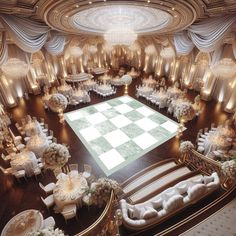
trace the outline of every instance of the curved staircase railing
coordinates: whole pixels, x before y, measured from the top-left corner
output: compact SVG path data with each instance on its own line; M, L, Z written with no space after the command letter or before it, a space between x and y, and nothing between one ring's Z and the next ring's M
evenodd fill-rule
M114 193L112 190L110 198L104 210L98 219L91 225L87 228L81 232L75 235L76 236L99 236L106 235L106 232L108 232L112 235L119 235L119 231L118 226L116 220L117 220L114 214L114 207L116 204L116 198Z
M222 172L222 167L221 169L222 164L221 163L210 158L200 153L193 149L192 148L189 152L185 153L182 154L180 160L178 161L182 162L196 170L198 170L207 175L209 175L213 173L213 172L217 172L217 173L220 178L221 184L224 188L229 189L227 188L231 187L236 184L235 181L232 180L227 178Z

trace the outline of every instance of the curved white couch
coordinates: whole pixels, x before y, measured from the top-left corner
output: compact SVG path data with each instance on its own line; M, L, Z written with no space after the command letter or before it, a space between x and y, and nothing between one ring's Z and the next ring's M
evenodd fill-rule
M201 176L197 179L193 180L186 180L180 182L174 186L167 189L156 196L142 203L134 205L127 203L125 199L120 199L120 205L123 217L123 224L128 228L134 230L138 230L146 228L156 224L169 217L175 214L189 205L196 203L198 201L212 192L220 186L220 181L217 173L214 173L210 176Z

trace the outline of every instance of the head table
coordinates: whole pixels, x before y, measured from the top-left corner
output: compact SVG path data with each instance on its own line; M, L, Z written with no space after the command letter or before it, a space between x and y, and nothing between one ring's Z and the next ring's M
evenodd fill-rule
M43 217L41 213L38 210L30 209L22 212L21 212L13 217L5 226L1 234L1 236L23 236L27 235L30 231L35 231L43 227Z
M59 212L63 209L64 206L71 204L77 204L81 203L83 194L88 186L86 179L80 174L79 173L75 174L72 172L67 175L63 175L57 182L55 187L53 191L54 200L56 205L56 209L55 210Z

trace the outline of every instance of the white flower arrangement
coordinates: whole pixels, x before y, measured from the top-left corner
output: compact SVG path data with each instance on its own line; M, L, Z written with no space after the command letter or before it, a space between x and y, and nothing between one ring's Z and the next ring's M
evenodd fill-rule
M117 195L121 190L121 189L118 183L114 180L107 178L99 178L96 182L92 183L90 188L89 188L85 191L86 201L87 202L90 204L99 205L97 206L101 207L109 200L112 189L113 190L115 195Z
M64 166L68 161L69 157L70 159L70 154L66 146L59 144L55 143L51 143L45 150L42 157L45 163L45 166L48 168L53 169Z
M236 159L228 161L225 161L223 164L222 162L221 168L224 175L229 178L232 179L236 180Z
M181 142L179 149L180 152L182 153L186 153L190 151L190 150L194 148L194 146L192 142L190 141L185 141Z
M58 228L54 229L53 227L47 227L49 228L40 229L36 231L28 233L27 236L66 236L63 231Z
M181 103L181 105L179 105L176 107L175 114L177 118L179 121L183 120L185 121L192 120L195 114L195 111L192 105L188 103Z
M68 104L67 98L63 95L58 93L54 94L50 97L50 98L48 102L48 105L51 110L55 112L57 112L64 111L66 108Z

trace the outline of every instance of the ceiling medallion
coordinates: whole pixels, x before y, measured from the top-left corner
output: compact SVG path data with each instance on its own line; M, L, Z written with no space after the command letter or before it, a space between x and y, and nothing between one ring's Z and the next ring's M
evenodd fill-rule
M116 33L118 31L117 28L128 29L133 31L132 36L135 34L142 34L155 32L159 30L168 26L171 21L173 17L168 13L164 11L158 9L136 5L113 4L115 5L96 6L80 11L74 15L70 19L70 24L74 27L81 31L88 33L94 33L98 34L103 35L113 29L116 29Z

